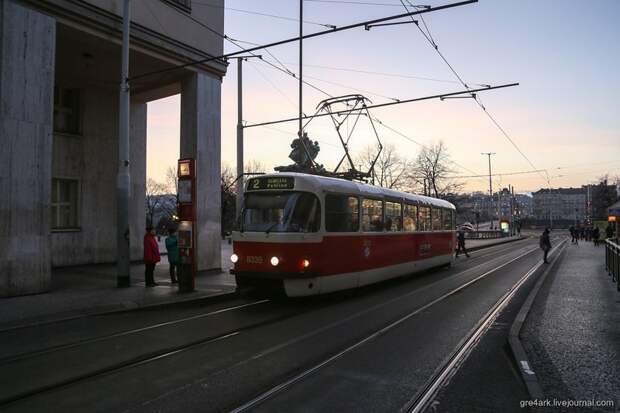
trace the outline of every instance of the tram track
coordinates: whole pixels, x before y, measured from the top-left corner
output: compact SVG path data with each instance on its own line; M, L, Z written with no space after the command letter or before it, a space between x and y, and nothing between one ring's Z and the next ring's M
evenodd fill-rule
M154 352L147 352L131 359L82 374L77 375L45 385L41 386L0 399L0 406L13 403L41 393L49 392L85 381L147 364L207 345L238 336L244 332L280 322L298 316L308 310L302 310L274 317L262 322L251 324L242 328L223 332L219 334L184 343L183 345L167 347ZM17 362L33 356L40 356L85 345L104 341L107 339L120 338L147 332L170 326L178 325L203 318L270 302L269 300L259 300L254 302L228 307L210 312L154 324L144 327L117 332L106 336L102 336L43 350L29 354L18 355L17 357L1 360L0 365L12 361ZM503 253L509 250L514 251L514 247L498 246L492 250L464 262L470 262L492 255L498 255L489 261L466 268L447 277L451 279L478 269L483 266L503 258ZM421 288L417 288L410 292L400 295L385 302L342 320L336 324L341 324L352 318L357 318L369 311L375 311L399 300L406 298L415 292L419 293ZM291 345L310 336L315 335L319 331L314 331L304 337L298 337L288 342L254 355L251 360L276 351L283 346ZM530 253L536 249L531 249L515 258L485 273L476 280L493 272ZM436 284L432 283L421 287L422 290ZM430 305L419 308L418 312L422 311ZM331 324L321 331L335 326Z
M479 281L518 260L529 255L538 250L538 247L533 247L503 263L446 292L429 302L412 310L394 321L359 340L340 351L304 370L292 377L271 388L232 410L230 412L237 413L244 412L252 410L266 401L286 391L310 376L327 366L391 331L416 315L421 313L433 306L458 293ZM374 311L397 300L401 299L411 294L411 292L391 300L387 302L357 314L356 317L369 311ZM452 277L475 269L484 264L480 264L453 275ZM338 324L351 318L349 316L346 320L341 320Z
M506 307L522 285L526 283L530 277L544 265L541 259L523 275L513 286L510 290L505 293L483 317L464 339L437 372L434 376L429 379L421 391L405 404L401 410L410 413L419 413L423 412L427 409L440 388L450 379L466 359L475 346L478 341L490 327L502 311ZM558 256L566 246L565 240L551 250L551 254Z
M301 310L286 313L238 328L226 331L216 335L212 335L186 342L180 345L165 347L153 351L142 353L137 356L79 374L72 375L63 379L54 381L48 384L39 386L4 397L0 397L0 407L25 399L29 397L79 383L83 381L92 379L149 363L206 345L239 335L243 332L252 330L289 319L307 311ZM90 340L89 343L100 342L110 338L121 337L139 331L145 331L146 327L116 334L106 337ZM11 364L30 359L37 356L30 357L24 356L12 361L0 363L0 368L4 369ZM195 320L196 316L183 321L177 320L160 324L166 326ZM44 351L37 355L44 355L61 351L61 350ZM70 349L86 344L75 343L66 347ZM266 303L270 300L260 300L259 303ZM221 314L222 310L214 312ZM14 370L16 366L11 366ZM154 328L157 326L149 326Z

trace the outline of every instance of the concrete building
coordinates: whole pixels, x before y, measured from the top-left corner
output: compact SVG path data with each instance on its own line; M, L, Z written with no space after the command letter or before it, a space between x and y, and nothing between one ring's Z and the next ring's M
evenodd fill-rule
M546 220L550 219L554 221L563 221L582 222L586 217L586 202L587 190L585 186L581 188L572 188L542 189L533 193L533 207L534 217L539 220Z
M51 267L82 264L115 262L116 258L116 176L118 168L118 119L122 18L122 0L0 0L0 225L0 297L41 292L50 289ZM195 157L197 163L198 269L219 268L220 205L220 87L227 66L219 59L199 65L141 77L131 82L130 162L131 182L130 237L132 260L141 259L145 217L146 130L147 102L181 93L180 157ZM223 0L210 0L216 7L192 7L190 0L133 0L131 8L130 77L172 67L176 65L223 54L223 39L204 26L223 33Z

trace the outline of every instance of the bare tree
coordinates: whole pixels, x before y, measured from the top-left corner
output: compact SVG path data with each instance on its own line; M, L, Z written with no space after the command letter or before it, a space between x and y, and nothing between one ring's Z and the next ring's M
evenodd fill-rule
M394 145L389 144L384 146L374 166L372 173L374 183L380 186L391 189L400 190L408 189L409 185L408 180L410 164L406 158L399 155ZM368 146L361 155L356 158L356 162L362 170L367 170L371 167L379 149L377 146Z
M146 183L145 194L145 204L147 219L147 224L153 227L153 220L156 213L163 203L163 197L166 193L166 185L158 182L151 178L148 178Z
M244 166L244 172L247 173L267 173L270 171L267 171L267 167L259 161L253 160L248 161Z
M450 156L444 142L440 141L432 145L424 147L419 153L416 160L411 177L417 184L422 186L426 195L430 195L436 197L442 197L449 193L456 192L464 185L448 177L454 171L449 167L450 161Z
M177 170L174 166L169 166L166 171L165 180L166 190L170 193L178 195L178 177Z

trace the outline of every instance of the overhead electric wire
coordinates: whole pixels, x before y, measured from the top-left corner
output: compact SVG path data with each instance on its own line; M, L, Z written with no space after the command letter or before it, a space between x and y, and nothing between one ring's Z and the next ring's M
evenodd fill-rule
M401 7L401 4L391 3L382 3L374 2L343 0L303 0L306 2L326 3L339 4L359 5L378 6L397 7Z
M481 108L486 115L512 145L527 162L531 166L533 170L537 170L536 166L532 162L519 147L505 130L493 116L489 112L475 93L471 93L472 98L476 101L477 105ZM424 32L417 21L416 21L411 14L410 17L418 29L432 46L436 52L464 87L469 90L470 88L467 84L457 72L440 50L438 45L432 38L429 30L428 34ZM407 12L409 9L403 0L399 0ZM413 9L421 7L412 5L410 1L406 0ZM428 26L424 23L427 28L428 31ZM544 179L546 178L541 175Z
M217 56L196 60L166 68L143 73L134 76L127 79L129 81L158 74L166 73L177 70L206 63L215 60L221 60L241 54L246 53L299 41L303 39L307 39L366 26L371 24L375 24L430 12L471 4L479 0L465 0L460 2L443 5L422 10L384 17L367 21L355 23L343 26L295 37L281 40L235 52L227 53ZM209 30L222 36L226 36L209 27L203 23ZM188 17L193 19L190 15Z
M254 56L257 54L251 53L255 50L263 49L279 63L283 67L280 67L259 56L261 60L270 66L297 79L297 75L282 63L274 54L269 51L268 47L254 44L254 50L245 49L237 43L242 43L253 44L253 43L232 38L223 33L221 33L193 17L183 14L201 26L244 51ZM404 134L390 127L377 118L372 117L373 120L400 136L425 148L427 147L410 138ZM329 97L334 96L317 87L309 82L303 81L303 83L307 85ZM272 86L290 102L289 98L260 72L258 68L254 67L260 75L264 77ZM475 3L478 0L470 0L459 3L455 3L451 6L465 4ZM460 165L453 161L450 161L454 164L465 170L476 173ZM394 103L400 103L400 100L390 97L382 96L395 101ZM349 86L339 85L340 86L350 88ZM440 6L440 8L445 8L448 6ZM376 19L373 21L384 20L382 19ZM423 13L419 12L417 14L421 15ZM408 13L409 17L413 14ZM484 87L489 85L480 85ZM352 88L350 89L357 90Z
M277 15L250 10L241 9L229 7L193 0L191 5L197 5L223 9L242 13L267 17L290 21L295 22L299 22L299 19L291 17ZM330 24L317 22L306 20L302 23L315 25L324 27L329 28L334 28L337 26Z

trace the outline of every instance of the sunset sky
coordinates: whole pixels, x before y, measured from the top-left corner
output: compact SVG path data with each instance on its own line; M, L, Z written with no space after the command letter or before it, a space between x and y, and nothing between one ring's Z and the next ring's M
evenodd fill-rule
M620 24L620 1L482 0L477 3L423 15L431 35L448 61L469 85L520 82L517 87L482 92L478 95L487 109L537 169L547 169L553 187L581 186L604 174L620 175ZM360 28L304 41L304 78L331 95L362 93L375 103L389 102L389 98L406 99L463 90L456 78L413 23L367 30ZM443 140L457 165L453 165L455 175L487 174L487 158L480 152L496 152L492 159L494 173L532 171L532 167L471 98L410 103L372 110L372 115L410 139L405 138L379 125L378 130L382 143L395 145L401 156L414 159L421 146ZM244 63L244 120L249 124L297 116L297 81L256 59ZM261 44L298 35L297 22L240 12L244 10L293 18L299 15L297 0L226 0L225 33L232 38ZM166 168L177 163L179 140L179 95L148 104L148 176L163 182ZM404 12L398 0L351 0L347 1L305 0L304 9L305 21L339 26ZM245 129L245 161L257 160L270 169L275 165L289 164L290 143L296 133L297 122ZM235 63L230 65L222 87L222 163L235 166L237 72ZM319 140L322 149L317 162L333 167L342 154L335 132L327 117L312 121L307 130L312 140ZM532 191L547 185L540 173L494 177L494 189L512 184L518 193ZM269 49L287 68L297 73L297 43ZM351 151L358 154L375 139L368 124L361 125L351 139ZM304 90L304 112L312 114L317 103L327 96L307 86ZM465 191L488 190L488 178L465 178ZM212 7L209 0L192 0L192 8ZM309 22L304 29L307 34L326 28ZM226 51L238 50L233 44L225 43ZM450 3L434 1L423 2L434 6ZM274 58L262 51L265 58L279 66Z

